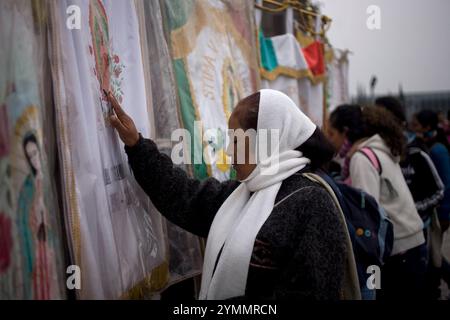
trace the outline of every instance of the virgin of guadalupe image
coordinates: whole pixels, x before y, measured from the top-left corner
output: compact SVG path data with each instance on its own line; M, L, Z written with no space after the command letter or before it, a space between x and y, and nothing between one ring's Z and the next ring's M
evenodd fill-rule
M100 85L101 91L110 89L110 67L109 40L108 22L105 10L100 0L91 0L89 7L89 22L93 46L91 49L95 59L95 72ZM106 96L102 98L106 101Z
M237 103L243 96L241 86L239 83L239 80L235 73L233 66L228 58L224 63L223 78L223 102L225 115L228 120L234 108Z
M51 266L53 259L53 251L49 244L49 228L48 211L44 202L43 185L43 176L40 149L38 141L34 132L27 132L22 141L22 146L25 158L29 169L29 173L24 180L18 199L18 228L21 235L21 246L23 269L23 275L22 279L24 289L25 299L49 299L53 296L51 290L51 284L52 274L55 270Z
M223 68L223 88L222 98L224 114L227 122L235 106L242 96L243 96L241 87L237 78L230 59L226 59ZM214 156L213 157L216 161L215 165L220 171L225 173L232 169L226 154L224 140L225 142L225 130L219 129L216 139L218 142L214 144L211 140L207 142L213 147ZM230 174L234 174L234 172L230 172Z

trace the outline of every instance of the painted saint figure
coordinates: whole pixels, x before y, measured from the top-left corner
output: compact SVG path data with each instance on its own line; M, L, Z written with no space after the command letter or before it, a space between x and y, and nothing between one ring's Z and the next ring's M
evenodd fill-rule
M24 154L28 164L30 171L22 186L18 200L18 227L22 235L21 242L23 257L23 276L24 298L29 299L51 299L51 291L50 284L52 272L50 265L52 251L49 246L48 231L49 227L48 220L48 213L44 202L43 187L43 179L40 150L36 135L32 132L28 132L23 139L22 145Z

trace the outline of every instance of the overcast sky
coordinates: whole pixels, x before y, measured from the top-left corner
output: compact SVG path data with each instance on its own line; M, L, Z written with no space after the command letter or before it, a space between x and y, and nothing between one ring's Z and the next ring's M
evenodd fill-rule
M374 74L379 78L375 93L397 93L400 82L404 92L419 92L450 91L450 0L319 0L323 13L334 19L328 34L331 44L340 49L349 48L353 53L350 57L350 94L355 95L358 84L362 84L368 93L370 77ZM380 8L381 24L381 30L369 30L365 24L369 16L366 12L369 5L376 5Z

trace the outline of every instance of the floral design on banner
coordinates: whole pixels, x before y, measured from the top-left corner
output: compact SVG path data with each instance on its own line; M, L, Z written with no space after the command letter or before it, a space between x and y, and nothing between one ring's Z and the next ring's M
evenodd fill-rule
M117 54L112 53L111 42L109 36L108 18L104 7L102 1L98 0L91 0L89 6L89 20L90 32L92 39L92 46L89 46L89 51L95 60L95 66L94 73L99 82L103 101L108 101L104 95L104 90L109 91L109 89L121 104L123 100L123 92L121 88L123 79L122 74L123 70L125 67L120 58ZM112 110L105 110L103 111L109 114Z

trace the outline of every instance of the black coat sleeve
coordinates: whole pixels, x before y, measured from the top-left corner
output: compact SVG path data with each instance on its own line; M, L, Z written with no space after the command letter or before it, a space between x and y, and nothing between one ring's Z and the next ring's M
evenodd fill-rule
M157 209L169 220L180 227L201 237L207 237L211 225L215 215L222 204L240 183L235 181L220 182L212 177L202 181L191 178L180 168L175 167L169 156L159 152L155 143L151 140L140 137L138 143L132 147L125 147L129 162L136 180L150 198Z
M444 186L430 157L422 151L416 152L410 155L410 162L414 172L408 185L415 202L416 207L421 215L424 213L432 211L440 202L444 195Z

